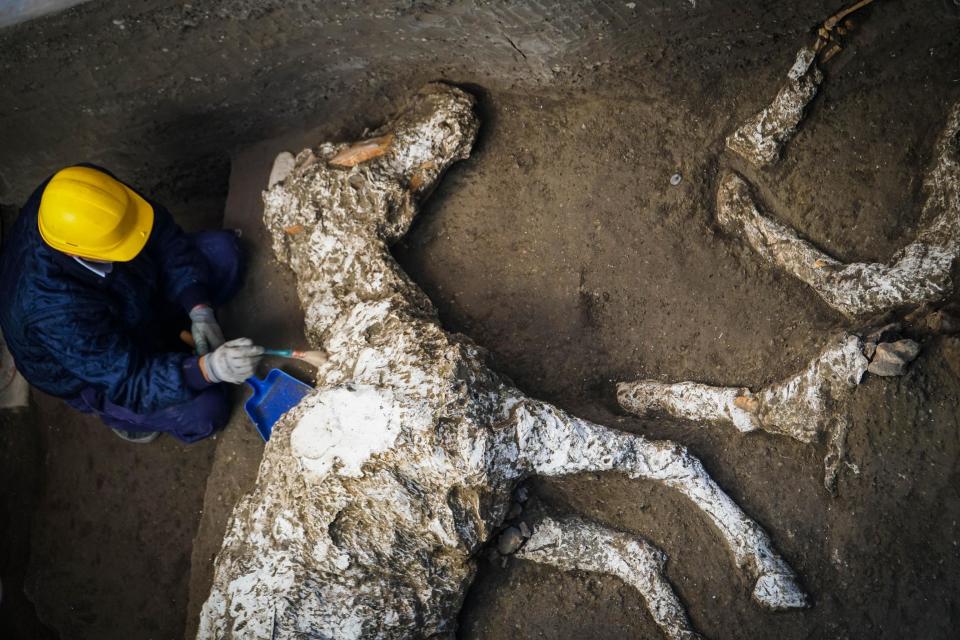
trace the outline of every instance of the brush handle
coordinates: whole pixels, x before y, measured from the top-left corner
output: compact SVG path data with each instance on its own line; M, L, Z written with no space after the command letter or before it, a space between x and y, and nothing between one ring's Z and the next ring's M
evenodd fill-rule
M295 357L293 350L287 349L264 349L264 354L267 355L277 356L290 358Z

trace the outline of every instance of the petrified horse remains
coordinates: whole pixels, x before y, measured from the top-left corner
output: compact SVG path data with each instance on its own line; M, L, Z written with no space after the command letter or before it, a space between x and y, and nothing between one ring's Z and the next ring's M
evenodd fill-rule
M781 150L794 136L808 104L816 94L823 77L816 63L816 51L814 47L806 47L799 50L794 64L788 72L787 81L770 104L747 121L727 138L727 146L756 166L772 165L779 159Z
M960 253L960 109L960 102L949 110L944 129L934 149L932 166L923 183L924 203L921 218L923 224L914 241L901 248L888 263L843 263L826 254L799 236L796 231L767 216L757 204L747 182L734 172L721 177L717 195L718 221L724 229L741 236L758 255L788 272L808 285L829 305L848 317L863 320L888 312L909 310L923 304L940 302L955 290L951 270Z
M899 358L900 366L916 357L919 346L911 340L883 341L893 330L871 332L866 338L845 332L833 336L819 354L799 373L754 392L746 387L722 387L693 382L665 383L654 380L643 380L618 384L618 401L623 408L637 415L659 413L703 424L729 424L744 433L760 430L788 436L808 445L826 439L828 448L824 461L824 487L834 493L841 464L844 460L844 447L849 424L845 406L850 395L868 371L873 371L885 354L890 353L890 358ZM901 375L902 368L880 375Z
M847 317L862 322L886 313L910 311L920 306L941 302L953 292L952 268L960 254L960 105L959 101L949 110L944 128L934 148L932 165L923 182L924 202L920 219L923 225L912 242L900 249L888 263L842 263L818 249L794 230L766 215L745 178L729 170L720 177L717 193L717 222L729 233L739 235L758 255L807 284L829 305ZM783 146L793 138L808 106L816 94L823 79L818 63L827 61L839 48L832 33L846 33L840 22L874 0L860 0L825 21L814 44L800 49L783 85L770 104L746 122L727 138L727 146L759 169L778 161Z
M330 144L278 159L265 200L265 218L278 257L296 272L310 343L330 356L317 372L316 390L278 424L265 451L255 489L236 506L215 566L214 583L201 615L199 638L444 638L454 636L456 617L475 570L475 556L502 524L517 484L530 476L612 471L660 482L685 495L715 526L751 585L755 601L772 609L803 607L807 601L787 564L776 553L767 534L720 489L686 448L671 442L656 442L587 422L527 396L489 369L484 352L465 337L443 331L430 301L395 263L387 247L406 232L422 199L452 162L468 157L478 125L471 96L455 88L437 84L426 86L403 112L372 139L358 145ZM578 518L544 516L534 523L519 557L567 568L616 574L641 592L654 618L669 638L697 638L663 572L664 556L642 538Z
M739 238L765 260L804 282L830 306L862 325L875 318L924 310L954 294L953 269L960 254L960 101L952 106L933 152L932 165L923 182L924 201L921 219L923 224L914 241L901 248L888 263L842 263L817 248L791 228L763 213L746 178L729 170L721 175L717 190L717 222L728 233ZM829 449L825 459L825 488L834 492L849 422L843 405L866 371L884 376L901 375L906 365L918 355L919 345L911 339L897 339L898 323L892 331L857 329L834 336L802 372L756 392L740 386L720 387L693 382L665 383L651 379L619 384L618 397L622 407L636 414L659 413L701 422L731 424L742 432L761 430L788 435L804 443L815 443L826 433ZM816 46L801 49L784 85L770 104L727 138L727 146L759 169L776 162L783 146L791 140L822 79L816 52L824 51L822 35ZM869 2L862 1L837 15L843 17Z
M825 488L834 491L848 426L844 403L868 369L869 361L863 352L865 344L858 335L843 333L834 337L816 358L811 361L803 371L782 381L768 386L755 393L745 387L719 387L694 382L664 383L654 380L644 380L618 384L618 401L623 408L635 414L662 413L703 424L731 424L742 432L761 430L786 435L808 444L817 442L826 433L829 438L829 450L825 460Z

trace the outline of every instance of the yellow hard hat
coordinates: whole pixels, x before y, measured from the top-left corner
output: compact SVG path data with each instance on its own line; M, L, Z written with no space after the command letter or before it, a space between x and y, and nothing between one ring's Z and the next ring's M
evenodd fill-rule
M105 173L89 167L75 166L62 169L52 177L43 192L38 214L39 231L44 241L54 249L86 259L126 262L137 256L146 244L153 226L154 214L152 206L124 184Z

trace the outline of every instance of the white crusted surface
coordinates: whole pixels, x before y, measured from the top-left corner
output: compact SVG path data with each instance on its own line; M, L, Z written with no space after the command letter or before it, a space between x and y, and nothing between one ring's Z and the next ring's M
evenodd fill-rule
M804 47L798 53L796 59L787 76L787 82L778 92L771 104L752 117L727 138L727 146L757 166L772 164L779 158L781 149L795 134L806 107L816 94L823 76L816 64L816 54L812 48Z
M851 390L859 384L868 366L868 359L862 354L863 343L857 335L843 334L832 338L818 356L812 360L802 372L782 382L768 386L759 393L759 407L757 413L760 422L767 431L784 434L804 442L815 442L825 430L835 412L841 407Z
M662 412L678 418L699 422L719 422L731 424L744 433L762 428L757 417L752 413L736 405L737 398L752 398L753 394L746 387L719 387L693 382L664 383L653 380L643 380L632 383L618 383L618 401L621 406L631 412L642 415L651 412Z
M615 575L641 593L651 614L669 640L696 640L701 638L692 628L681 603L667 581L664 570L667 556L642 539L581 518L571 517L556 520L545 516L534 524L532 535L517 555L521 558L569 570L573 569Z
M805 607L806 598L792 571L774 549L771 540L759 525L747 516L707 473L701 462L684 447L670 441L651 441L635 435L609 429L572 416L546 403L525 402L514 409L520 458L534 475L562 475L584 472L619 471L633 478L643 478L661 483L683 494L707 516L733 554L736 564L753 580L764 578L766 583L777 586L762 594L764 599L756 598L759 604L772 609Z
M924 181L924 204L921 218L925 223L915 240L898 251L889 263L841 263L799 237L796 231L766 216L759 207L747 183L738 175L729 173L721 178L717 197L719 222L728 231L738 234L760 255L808 284L831 306L850 318L867 318L889 311L904 309L942 300L953 292L951 269L960 252L960 131L960 102L950 109L944 130L935 148L933 165Z
M395 135L384 155L344 170L328 166L326 160L349 146L328 144L299 154L292 168L281 167L284 178L264 194L266 221L277 256L295 271L310 343L330 356L317 372L316 391L282 419L266 447L255 490L237 505L216 562L213 586L201 614L199 638L426 638L453 634L459 608L474 571L473 555L502 522L516 484L528 475L613 470L662 482L686 495L709 516L749 577L776 585L777 594L762 601L767 607L798 606L804 599L789 568L774 551L767 535L712 481L697 459L673 443L653 442L576 419L551 406L528 398L487 369L484 353L465 338L442 331L430 301L397 266L386 247L405 232L416 211L416 203L453 161L467 156L478 127L469 95L444 85L428 85L383 132Z
M716 387L688 382L670 384L647 380L618 384L618 401L626 410L642 415L656 410L679 418L707 422L731 424L742 431L760 429L789 436L806 443L816 441L825 430L851 390L858 385L868 366L868 361L862 352L862 342L858 336L845 333L832 338L817 357L811 360L803 371L783 381L766 387L755 393L743 387Z
M400 420L404 417L395 404L391 390L370 386L357 387L338 387L322 390L307 401L309 407L294 426L290 437L291 453L302 462L304 470L321 477L335 468L336 474L356 477L361 475L361 468L370 458L391 448L400 432Z
M493 508L494 498L505 505L519 470L491 459L488 450L497 436L492 427L504 417L497 401L503 383L483 367L483 355L475 346L454 340L437 326L431 305L392 260L385 243L401 234L413 215L410 181L422 171L422 188L429 187L451 162L466 156L477 130L469 95L436 84L424 90L394 124L397 134L394 146L385 156L346 170L326 168L324 159L347 145L324 145L317 154L301 152L288 176L265 194L265 217L277 254L295 269L312 345L325 348L330 358L317 374L317 390L278 424L267 447L255 491L237 506L217 561L214 584L201 616L200 638L405 638L452 632L465 585L473 571L471 554L502 515ZM418 139L415 150L398 147L406 135Z

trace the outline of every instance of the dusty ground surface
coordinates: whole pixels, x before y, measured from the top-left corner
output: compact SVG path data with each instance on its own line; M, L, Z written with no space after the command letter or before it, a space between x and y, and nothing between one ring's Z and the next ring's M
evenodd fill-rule
M102 160L162 195L177 193L180 219L200 227L211 222L226 191L227 156L235 157L225 222L243 228L254 260L248 289L226 310L228 328L264 340L297 340L301 320L291 308L289 275L274 270L256 236L257 194L274 151L329 137L355 137L423 80L440 77L476 85L484 124L474 156L448 174L396 255L437 304L446 325L493 351L498 367L527 392L604 424L688 444L724 488L770 532L815 599L812 610L774 616L754 608L716 535L691 508L668 491L606 474L532 485L535 498L645 535L670 555L669 574L698 628L711 638L952 638L960 621L960 526L957 344L951 339L931 339L905 378L869 381L855 393L849 467L841 476L837 499L822 491L821 450L765 434L739 434L625 416L614 404L613 383L638 376L757 386L795 371L842 321L801 285L767 268L711 226L714 177L726 162L722 137L767 101L812 27L842 3L649 3L583 3L574 26L563 27L564 10L542 11L542 22L494 27L455 4L399 7L385 18L347 14L324 26L304 8L215 1L209 11L158 2L93 2L67 12L84 27L60 43L66 18L54 17L0 32L0 56L14 97L0 111L5 147L0 154L6 201L18 200L50 169L76 159ZM4 459L45 458L43 478L15 474L7 493L21 516L6 522L33 522L27 585L41 619L66 638L174 638L191 629L223 524L233 502L254 477L260 444L238 414L218 440L188 448L169 441L134 451L53 400L37 398L38 454L29 436L4 442ZM851 39L851 47L829 65L826 87L781 165L754 177L777 214L839 257L882 259L909 240L917 222L919 182L948 104L960 97L960 11L952 0L877 1ZM460 618L463 638L656 638L656 632L636 594L616 581L513 562L504 567L483 563ZM72 113L47 73L79 88L80 116ZM235 150L285 129L301 132L237 154ZM99 83L97 64L131 75ZM25 528L9 525L5 537L24 548ZM388 39L387 17L411 39ZM493 34L487 49L470 48L484 33ZM62 135L79 118L78 134Z
M0 603L0 629L7 638L31 638L47 640L57 636L37 618L34 607L23 589L30 550L30 517L36 510L43 471L43 463L38 431L35 426L36 414L28 409L0 412L0 484L4 489L0 494L0 538L3 542L0 558L0 575L3 581L3 599Z

